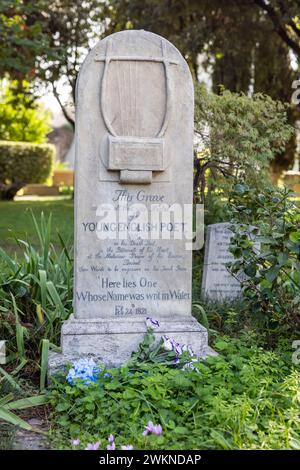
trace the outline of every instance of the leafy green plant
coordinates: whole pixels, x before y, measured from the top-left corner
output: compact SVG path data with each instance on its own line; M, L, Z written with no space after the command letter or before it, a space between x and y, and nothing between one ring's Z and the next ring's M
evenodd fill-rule
M44 395L38 395L18 400L13 400L13 396L12 393L0 398L0 420L4 421L15 426L17 426L23 429L35 432L42 432L35 428L28 423L17 415L10 410L20 410L37 406L44 405L48 403L48 398Z
M71 314L72 304L73 262L66 245L60 236L61 251L56 250L50 241L51 227L51 215L48 219L42 214L39 222L31 212L31 219L36 231L39 242L39 246L36 250L28 240L15 239L18 245L25 253L21 259L10 256L0 248L0 262L3 267L0 273L0 337L7 340L9 361L27 361L29 366L36 370L40 362L41 377L40 381L41 389L44 389L45 381L47 357L49 348L56 348L59 343L61 324Z
M290 192L286 189L280 190L267 187L262 193L243 184L237 184L231 199L231 207L233 214L232 225L233 237L231 241L230 250L236 259L229 267L235 276L241 271L247 276L242 283L244 291L245 306L261 324L272 333L279 327L285 327L295 332L300 330L300 210L290 199Z
M69 384L63 374L53 381L50 396L53 411L51 437L54 448L71 448L73 439L79 439L83 448L90 442L100 442L100 449L106 448L106 437L112 433L118 447L129 443L139 449L259 449L300 448L300 423L298 390L300 382L299 368L291 364L291 352L265 351L247 340L219 336L213 347L221 354L195 364L195 370L171 367L161 362L136 362L134 368L127 366L102 371L98 380L87 385L83 383ZM162 424L162 433L158 436L150 435L145 436L142 431L149 421Z
M0 367L0 449L11 448L11 442L16 428L19 427L25 430L41 433L41 431L28 423L26 420L18 415L18 411L48 404L48 397L44 394L38 395L32 385L19 378L28 362L24 358L18 366L13 369L9 373Z

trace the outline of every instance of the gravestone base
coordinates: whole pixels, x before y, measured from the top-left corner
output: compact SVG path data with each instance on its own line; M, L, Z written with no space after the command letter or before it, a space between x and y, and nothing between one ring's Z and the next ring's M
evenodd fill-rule
M102 362L108 367L117 367L123 364L130 359L132 352L137 351L138 347L147 331L146 321L137 318L108 320L102 319L80 319L76 318L72 315L69 320L65 322L62 328L62 335L61 339L62 353L57 353L51 352L49 356L49 367L48 372L50 376L59 370L64 369L66 365L81 357L91 357L97 362ZM175 316L159 319L160 326L153 330L155 337L158 343L163 335L167 335L179 343L188 345L192 348L194 352L202 358L216 354L208 345L208 334L206 328L199 324L196 319L190 316Z

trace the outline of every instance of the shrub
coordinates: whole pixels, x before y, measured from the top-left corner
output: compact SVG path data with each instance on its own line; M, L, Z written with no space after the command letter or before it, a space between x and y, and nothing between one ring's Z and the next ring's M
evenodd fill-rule
M44 183L51 173L55 154L55 146L48 144L36 144L21 142L16 142L0 141L0 199L13 199L18 190L27 184L32 183Z
M208 93L203 86L197 85L195 91L195 130L203 144L201 149L195 154L195 168L194 187L196 200L204 201L204 195L207 190L212 191L216 188L226 190L226 195L238 180L246 176L248 185L250 181L257 186L265 181L268 171L270 162L278 153L282 152L294 131L287 121L287 106L279 101L274 101L271 97L259 93L249 97L243 94L233 93L227 90L221 90L221 94Z
M244 290L245 307L253 312L253 316L270 334L270 340L278 327L288 328L293 332L300 331L300 210L290 199L290 191L286 189L282 190L270 188L260 192L245 185L239 184L235 188L231 201L231 207L234 215L232 228L234 235L231 241L230 250L236 259L231 265L231 271L235 276L241 269L248 276L242 283Z

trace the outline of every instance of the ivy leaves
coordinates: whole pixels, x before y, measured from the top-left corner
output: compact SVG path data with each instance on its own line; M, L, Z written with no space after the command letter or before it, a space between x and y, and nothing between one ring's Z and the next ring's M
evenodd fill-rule
M231 197L231 206L233 214L232 226L233 236L231 241L230 250L236 260L230 264L231 272L236 276L241 270L246 275L246 279L242 282L247 308L259 314L263 325L267 326L285 325L293 329L300 326L300 210L291 199L291 192L286 189L280 190L272 188L266 188L262 194L246 185L237 184Z

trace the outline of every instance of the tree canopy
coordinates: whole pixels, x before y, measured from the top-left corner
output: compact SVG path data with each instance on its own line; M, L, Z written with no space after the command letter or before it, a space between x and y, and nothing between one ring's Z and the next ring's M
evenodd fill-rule
M292 57L299 70L300 50L300 27L299 0L130 0L54 0L50 2L43 0L2 0L0 7L0 38L3 45L0 54L0 77L6 74L21 80L25 78L35 83L46 83L52 90L60 105L65 117L73 127L74 121L70 110L74 104L77 74L83 59L89 49L99 38L122 29L141 28L155 32L167 38L177 46L186 58L196 80L199 54L205 67L210 70L214 92L219 93L220 85L233 92L256 93L266 93L276 100L290 102L293 82L298 78L298 73L292 65ZM282 168L289 166L293 158L293 151L276 157L276 163ZM60 91L62 84L70 89L70 98L68 102L63 101ZM289 121L294 122L299 116L299 109L289 111Z

